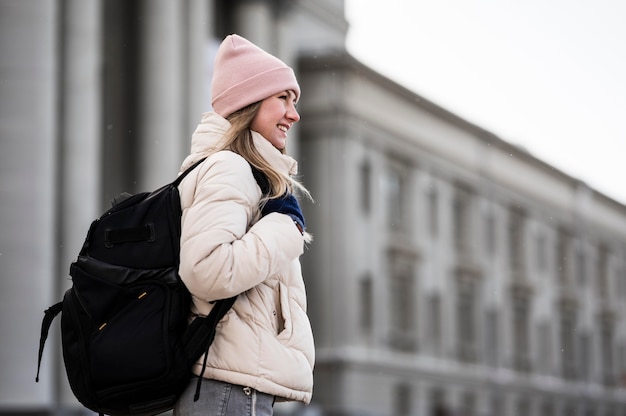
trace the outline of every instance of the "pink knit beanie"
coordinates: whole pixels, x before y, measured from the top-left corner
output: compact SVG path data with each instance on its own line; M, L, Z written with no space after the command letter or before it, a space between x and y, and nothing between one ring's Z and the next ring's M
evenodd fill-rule
M225 117L246 106L266 98L281 91L290 90L295 92L297 101L300 94L300 89L293 70L280 60L240 36L234 34L226 37L218 49L215 60L212 84L212 106L214 111L221 116Z

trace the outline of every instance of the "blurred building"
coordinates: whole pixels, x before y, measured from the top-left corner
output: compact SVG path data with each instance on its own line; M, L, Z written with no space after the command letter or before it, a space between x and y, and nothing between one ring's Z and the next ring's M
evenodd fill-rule
M372 71L345 52L347 26L341 0L0 0L0 334L0 415L84 415L67 386L59 348L58 326L54 325L44 356L39 385L34 382L42 310L59 300L69 286L68 267L80 248L89 224L119 192L152 189L172 179L188 150L191 132L208 106L212 56L224 34L238 32L296 67L304 95L298 107L302 117L289 149L300 161L302 179L317 201L302 204L315 241L303 258L317 352L314 401L312 406L280 405L278 415L469 416L625 416L626 407L626 207L516 147Z
M378 75L345 54L301 58L299 68L304 91L300 135L304 179L318 202L307 216L317 239L304 259L318 354L315 398L331 415L430 415L557 416L626 415L626 329L624 320L626 293L626 208L516 147Z

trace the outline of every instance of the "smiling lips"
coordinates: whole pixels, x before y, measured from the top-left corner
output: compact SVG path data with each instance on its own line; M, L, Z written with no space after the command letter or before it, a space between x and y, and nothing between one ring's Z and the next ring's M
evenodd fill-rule
M285 133L287 133L287 132L289 128L289 126L285 125L277 125L278 129Z

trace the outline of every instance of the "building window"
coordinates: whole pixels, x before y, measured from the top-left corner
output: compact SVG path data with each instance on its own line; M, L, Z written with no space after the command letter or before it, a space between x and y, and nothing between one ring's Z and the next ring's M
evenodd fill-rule
M385 183L386 198L388 211L388 223L391 229L398 229L401 225L403 214L402 208L404 203L404 196L402 190L402 177L395 171L390 171L387 175Z
M391 320L390 326L391 330L390 340L392 348L403 351L415 351L417 347L417 342L416 313L417 309L416 294L415 288L416 284L414 258L401 253L393 252L389 255L390 285L390 293L391 297L389 301L391 312L390 316Z
M494 394L491 399L491 411L490 416L505 416L505 403L502 394Z
M619 295L623 298L626 298L626 265L625 263L622 267L621 273L618 274L618 278L619 286L618 291Z
M576 322L575 311L573 308L563 307L561 312L560 323L560 330L562 370L562 377L565 379L571 380L576 377L575 366L575 323Z
M601 244L598 248L597 272L597 283L598 297L605 299L608 295L608 249L605 245Z
M486 312L486 320L485 318L486 329L485 363L493 367L497 367L499 363L498 357L499 351L498 315L496 309L491 309Z
M515 293L513 296L513 309L512 313L513 321L513 357L514 361L513 366L516 371L526 372L530 370L529 347L529 299L527 294L519 294Z
M430 395L430 416L448 416L451 414L447 406L445 398L445 393L442 388L436 387L431 390Z
M385 174L383 180L384 199L387 203L387 223L390 229L396 232L411 233L410 227L407 227L407 209L406 205L410 199L409 190L410 188L408 182L409 172L409 168L399 163L395 163L390 165Z
M453 204L453 218L454 244L458 254L463 257L470 257L472 244L473 243L470 232L471 222L471 206L472 202L471 193L466 187L458 186L456 189Z
M620 297L625 298L626 298L626 266L622 266L621 270L616 273L617 283L617 293Z
M370 162L366 160L361 163L359 171L360 175L360 202L361 208L363 213L367 215L371 212L372 170Z
M543 233L539 233L536 238L536 262L538 271L542 272L547 270L547 246L546 235Z
M565 229L561 228L558 231L557 244L557 248L556 252L557 258L556 260L558 280L561 285L566 285L570 281L569 277L569 273L570 273L568 264L569 262L569 253L570 237L568 232Z
M516 407L516 415L519 416L528 416L530 413L530 403L527 397L522 397L518 399Z
M439 209L438 192L435 184L434 183L429 186L427 198L428 199L429 225L429 230L431 237L437 237L438 233L439 213Z
M393 403L394 409L394 415L403 416L407 416L411 415L411 407L412 409L411 397L412 397L410 385L405 383L401 383L396 385L394 391L394 399Z
M586 260L584 251L582 247L576 252L576 268L577 284L581 287L585 287L587 279L586 276Z
M360 317L360 328L366 333L370 333L373 326L373 285L371 275L368 273L361 278L359 283Z
M485 248L486 254L493 256L496 250L496 225L495 216L493 212L489 212L485 214Z
M442 356L442 330L441 307L441 295L438 293L434 293L429 296L428 301L429 319L428 317L429 329L428 339L429 339L431 343L433 353L437 356Z
M525 219L522 211L517 207L509 209L509 227L508 231L509 237L509 263L511 271L515 273L524 273L525 265L524 259L525 255L524 232Z
M457 333L458 357L461 362L475 362L477 358L476 322L477 294L475 280L459 278L457 281L458 286L457 301Z
M461 414L465 416L476 416L476 395L472 392L465 392L462 398L462 410Z
M602 365L603 381L606 386L610 387L615 384L614 370L613 367L614 363L613 342L613 327L611 318L603 315L600 319L600 342Z
M539 324L537 329L538 337L537 337L539 345L538 346L537 370L543 374L548 375L552 374L553 361L552 346L552 336L551 321L544 321Z
M553 416L555 415L554 408L554 404L548 399L547 399L542 403L541 407L540 416Z
M621 344L618 348L619 365L619 369L618 380L621 384L622 388L626 387L626 344ZM626 412L625 415L626 416Z
M577 415L577 408L578 406L571 404L566 404L563 409L563 412L560 414L563 416ZM588 409L584 414L584 416L593 416L596 414L595 413L592 409Z
M579 375L579 379L582 381L591 381L591 337L589 333L584 332L579 335L578 357L579 361L578 367Z

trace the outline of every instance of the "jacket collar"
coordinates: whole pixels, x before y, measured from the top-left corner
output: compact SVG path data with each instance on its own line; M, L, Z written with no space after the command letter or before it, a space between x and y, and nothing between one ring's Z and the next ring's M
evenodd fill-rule
M182 172L196 161L211 154L220 145L220 141L230 127L230 123L224 118L214 112L206 112L203 116L201 121L192 136L191 151L190 155L185 159L181 167ZM280 172L288 176L297 174L297 161L290 156L282 153L260 134L252 130L252 138L256 148L264 159Z

